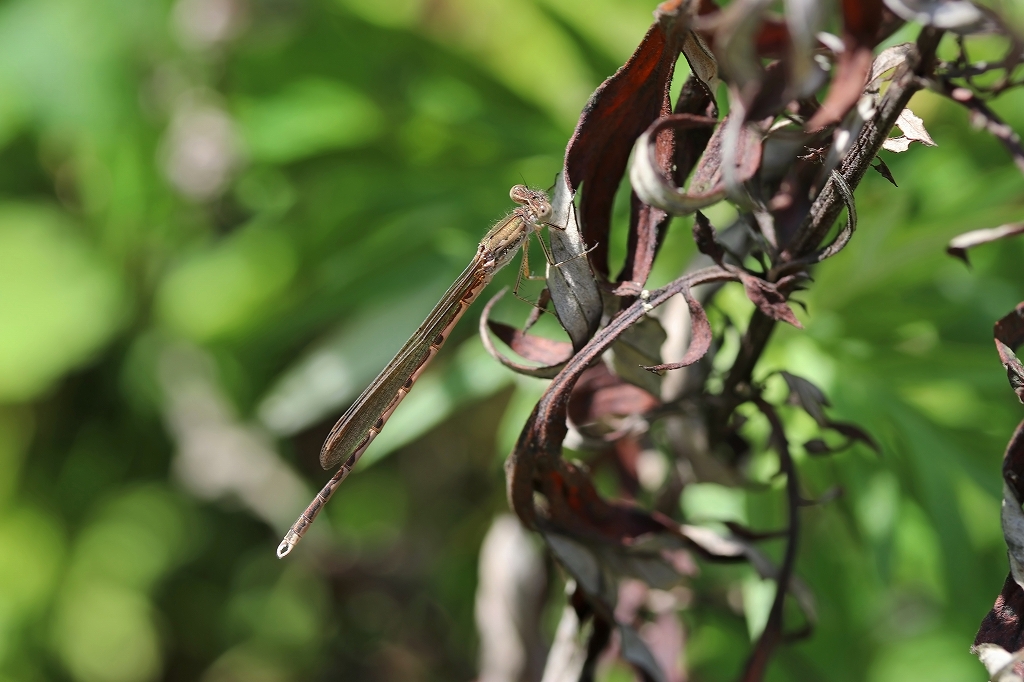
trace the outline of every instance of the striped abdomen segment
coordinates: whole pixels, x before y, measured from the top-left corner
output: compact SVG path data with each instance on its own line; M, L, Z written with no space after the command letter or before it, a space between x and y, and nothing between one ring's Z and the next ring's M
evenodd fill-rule
M480 242L475 258L448 290L423 323L387 366L353 403L332 429L321 451L321 464L326 469L341 464L340 469L320 492L289 530L277 550L278 557L286 556L301 538L336 488L349 474L361 455L384 426L394 411L446 340L453 327L490 280L495 272L509 262L530 236L552 214L548 197L542 192L518 184L510 192L510 197L520 206L493 226Z
M476 257L468 268L463 272L413 336L407 342L391 362L353 403L334 426L321 451L321 463L326 469L335 466L344 459L344 463L288 531L277 550L278 557L286 556L298 541L337 487L348 475L370 443L381 431L391 415L447 339L452 329L491 279L494 272Z

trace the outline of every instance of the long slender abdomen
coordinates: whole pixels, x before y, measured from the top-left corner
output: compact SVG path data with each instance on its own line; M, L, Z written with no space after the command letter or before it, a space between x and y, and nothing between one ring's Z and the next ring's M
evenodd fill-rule
M384 426L391 415L447 339L454 326L490 280L490 273L475 259L452 286L417 331L389 364L356 400L334 426L321 451L321 464L327 469L349 460L353 464Z

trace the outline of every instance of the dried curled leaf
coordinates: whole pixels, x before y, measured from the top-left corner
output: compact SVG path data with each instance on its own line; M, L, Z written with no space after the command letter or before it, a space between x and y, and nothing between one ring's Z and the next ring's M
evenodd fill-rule
M895 187L899 187L891 171L881 158L876 157L876 163L870 167L891 183Z
M630 169L630 180L634 191L645 204L659 208L671 214L684 215L713 204L725 197L724 186L713 191L696 195L690 195L674 185L661 169L655 156L656 149L654 143L659 132L670 127L685 130L691 128L714 126L719 122L715 119L689 114L678 114L659 119L637 139Z
M658 8L658 17L628 61L595 91L584 108L566 151L564 167L567 184L574 191L582 186L579 210L584 240L593 247L590 258L597 275L608 276L608 241L614 197L637 137L656 119L671 113L670 84L681 48L690 32L692 3L666 3ZM671 132L658 138L659 159L665 170L671 165L673 140Z
M881 84L884 74L900 66L907 61L908 56L914 52L914 44L906 42L887 48L879 53L873 62L869 76L868 89L876 91Z
M596 423L608 417L619 417L646 413L659 405L660 401L648 391L625 381L611 372L605 364L600 363L585 371L571 393L568 408L568 416L575 426L581 426Z
M858 103L865 89L874 60L873 51L879 39L883 23L882 0L849 0L842 3L843 25L843 50L839 55L838 62L829 92L821 106L807 123L804 129L811 131L843 121Z
M727 174L723 150L726 132L731 129L730 118L726 117L715 132L694 172L688 192L676 186L661 169L656 159L654 142L659 132L668 128L685 129L717 125L718 120L689 114L677 114L661 118L653 124L637 139L630 171L630 181L635 192L644 203L658 208L672 215L687 215L718 202L727 195L726 175L730 175L738 184L747 181L756 173L761 161L762 134L751 125L739 125L734 141L735 151L732 172Z
M748 297L758 308L762 313L773 319L786 322L802 330L802 325L786 301L785 297L773 284L751 274L741 271L740 277Z
M1020 401L1024 404L1024 366L1014 353L1017 348L1024 343L1024 303L1020 303L1013 311L996 322L994 329L995 342L1002 364L1006 370L1009 383Z
M710 348L713 336L712 330L706 313L700 303L693 295L688 286L680 292L687 304L690 315L690 344L685 355L680 361L644 367L648 371L660 373L688 366L698 361L707 353Z
M550 378L556 375L565 364L564 360L540 366L522 364L508 358L499 351L494 344L488 331L492 327L489 319L492 308L504 295L508 288L503 288L487 304L481 314L478 328L484 347L499 363L520 374L541 378ZM527 359L531 356L548 358L558 354L558 347L551 345L559 343L513 330L507 334L509 327L496 323L498 329L495 333L506 333L508 340L517 345ZM566 343L562 350L568 350L568 354L571 358L571 347Z
M946 251L950 255L961 259L969 264L967 253L968 249L995 241L1014 236L1024 234L1024 222L1007 224L997 227L974 230L957 236L950 241Z
M570 343L557 341L523 332L509 325L489 320L487 324L490 330L510 348L523 358L544 364L553 365L565 362L572 355L572 347Z
M725 254L724 248L717 238L717 232L708 219L699 211L696 212L692 230L694 239L699 251L704 254L712 258L715 263L721 265Z
M904 135L888 138L881 146L888 151L899 153L907 151L911 143L915 141L920 142L926 146L937 146L925 128L922 119L914 114L909 108L905 108L896 121L896 125Z

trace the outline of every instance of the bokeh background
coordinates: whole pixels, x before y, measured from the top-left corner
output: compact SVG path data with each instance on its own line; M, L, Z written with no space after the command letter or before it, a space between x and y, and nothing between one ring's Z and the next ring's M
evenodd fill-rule
M280 536L326 477L315 457L333 420L387 361L467 261L487 226L508 209L507 188L518 182L550 186L576 119L590 92L630 54L651 21L652 2L628 0L0 0L0 681L473 680L479 644L472 615L479 546L494 517L506 510L501 462L545 383L516 377L486 357L476 336L473 310L299 549L284 562L273 555ZM973 270L943 255L944 242L957 233L1022 218L1024 181L997 143L970 128L966 114L924 92L912 102L939 146L884 156L900 187L872 174L857 191L860 228L848 249L816 271L803 331L780 329L758 373L784 368L817 381L834 401L832 416L861 424L883 444L881 457L865 449L799 463L810 488L843 487L843 497L807 511L798 569L817 597L820 624L813 637L779 653L770 677L777 680L960 681L986 678L968 648L1007 571L999 518L1001 452L1023 411L1009 390L991 340L992 323L1024 298L1024 239L987 246L972 254ZM686 623L686 659L694 680L728 680L739 668L775 589L742 569L730 569L731 593L709 595L696 583ZM701 483L684 492L680 511L689 519L735 519L770 528L757 494ZM657 284L673 277L693 253L688 220L676 220L654 276ZM994 107L1024 130L1024 96L1014 90ZM725 287L716 308L747 315L743 292ZM561 575L552 568L550 630L557 620ZM500 314L520 321L530 308L510 299ZM608 664L603 679L631 679L626 667ZM719 225L733 214L725 204L709 212ZM907 27L890 42L912 39L917 28ZM790 413L794 434L811 427Z

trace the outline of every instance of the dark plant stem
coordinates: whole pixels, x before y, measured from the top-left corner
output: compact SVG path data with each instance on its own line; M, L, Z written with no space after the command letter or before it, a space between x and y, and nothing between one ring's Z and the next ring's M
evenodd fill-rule
M997 115L987 104L971 91L965 88L958 88L949 81L948 77L943 77L936 82L938 92L968 109L981 123L987 132L997 138L1010 154L1016 166L1024 173L1024 147L1018 134Z
M786 475L787 485L788 515L787 540L783 561L778 573L776 593L764 631L747 661L741 682L758 682L763 679L772 653L784 637L783 618L785 599L795 568L799 536L799 510L802 503L796 469L790 453L782 422L773 406L759 397L754 399L756 405L769 421L772 432L772 440L779 456L781 472Z
M918 37L916 55L907 59L908 63L897 76L881 99L875 117L865 124L856 142L838 169L852 190L858 186L913 94L922 89L935 64L935 53L943 32L926 26ZM722 398L712 417L711 434L724 433L726 423L734 410L743 400L744 386L750 383L753 371L768 342L777 322L757 310L753 314L746 332L742 338L739 353L725 380ZM790 244L780 255L779 265L807 256L818 249L845 205L842 195L829 182L820 193Z

